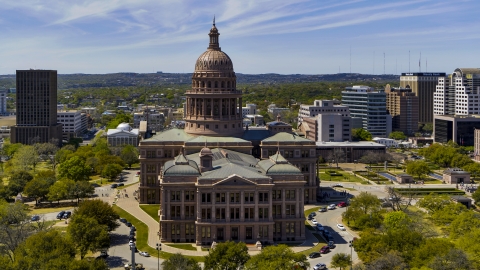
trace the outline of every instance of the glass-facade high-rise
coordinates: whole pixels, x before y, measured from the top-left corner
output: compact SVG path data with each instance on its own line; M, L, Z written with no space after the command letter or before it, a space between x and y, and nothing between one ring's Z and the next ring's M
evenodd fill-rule
M387 137L391 130L391 120L390 122L386 110L386 94L382 91L378 91L371 87L365 86L354 86L350 87L346 87L344 92L342 90L342 104L349 107L351 117L357 117L362 119L363 129L367 130L375 137Z

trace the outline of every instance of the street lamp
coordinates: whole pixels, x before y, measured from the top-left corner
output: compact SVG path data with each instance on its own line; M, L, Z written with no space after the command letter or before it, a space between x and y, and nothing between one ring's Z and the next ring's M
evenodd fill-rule
M350 270L354 269L353 268L353 248L354 244L353 240L350 240L349 243L350 243L349 246L351 249L351 266Z
M159 270L160 269L159 264L160 266L159 259L159 252L161 249L161 243L157 243L156 245L157 253L157 261L158 267L157 269Z

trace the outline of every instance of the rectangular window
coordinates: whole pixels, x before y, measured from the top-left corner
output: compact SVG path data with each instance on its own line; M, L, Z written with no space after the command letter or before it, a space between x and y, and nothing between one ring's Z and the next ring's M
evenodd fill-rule
M250 208L245 208L244 211L246 221L248 219L254 219L254 208L252 208L248 207Z
M225 203L225 195L227 194L223 193L216 193L216 203Z
M147 183L148 186L155 185L156 176L154 176L150 175L146 177Z
M293 222L287 222L286 225L286 234L294 234L295 232L295 223Z
M309 157L309 150L302 150L301 152L301 156L304 157Z
M178 236L177 237L180 235L180 225L176 224L172 224L172 228L171 226L172 230L171 233L172 237Z
M268 219L268 208L259 208L259 218L262 219Z
M274 218L281 218L282 216L282 212L281 205L272 205L272 214Z
M293 150L285 150L283 156L286 158L292 158L293 156Z
M201 210L202 216L202 220L210 220L211 218L211 208L202 208L202 212Z
M272 233L276 234L280 234L281 236L281 224L280 222L276 222L274 225L274 232Z
M287 217L291 216L289 217L295 216L295 205L286 205L286 213Z
M171 201L180 201L180 191L171 191Z
M186 224L185 227L185 235L188 236L193 236L194 234L194 224Z
M240 208L230 208L230 219L232 220L236 220L240 219Z
M156 151L146 151L147 157L148 158L152 158L156 157Z
M211 228L209 227L201 227L201 237L204 238L210 238Z
M171 206L170 215L171 213L171 219L176 219L180 218L180 206Z
M230 203L240 203L240 193L230 193Z
M225 208L216 208L216 219L224 220L226 218L225 215L226 217L225 212Z
M185 206L185 218L189 218L190 219L195 217L195 206Z
M185 201L194 201L195 199L195 195L194 197L195 191L185 191Z
M254 203L254 193L252 192L246 192L244 193L245 203Z
M209 193L202 193L202 202L205 203L210 203L211 201L211 194Z
M258 195L259 202L268 202L268 192L259 192Z
M280 190L273 190L272 193L272 198L274 201L278 200L282 200L282 191Z
M286 190L285 192L286 196L286 200L295 200L295 190Z
M155 173L156 171L156 166L153 164L148 164L146 165L147 173Z

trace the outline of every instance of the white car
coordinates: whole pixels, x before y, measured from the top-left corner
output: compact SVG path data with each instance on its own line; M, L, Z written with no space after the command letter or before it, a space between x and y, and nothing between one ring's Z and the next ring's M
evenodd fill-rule
M341 224L337 224L337 226L336 224L337 228L341 230L342 231L346 231L346 228Z
M150 257L149 253L148 252L144 252L140 251L139 254L140 255L146 257Z
M322 270L327 269L326 264L322 263L319 263L315 265L313 269L316 270Z
M314 219L313 218L312 223L315 225L319 223Z
M334 204L332 204L327 207L328 210L332 210L336 209L336 205Z
M134 245L134 241L132 240L129 241L129 246L133 246Z

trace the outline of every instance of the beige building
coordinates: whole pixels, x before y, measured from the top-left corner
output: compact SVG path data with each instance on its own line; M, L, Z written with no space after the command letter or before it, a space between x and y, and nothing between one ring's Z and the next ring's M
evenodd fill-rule
M449 184L458 184L462 183L465 184L469 184L470 182L470 173L467 172L459 168L449 168L443 171L443 179L444 183Z
M436 89L438 79L441 77L445 77L446 73L418 73L402 73L400 77L400 88L410 88L415 95L419 97L419 124L431 123L433 122L434 102L434 93Z
M413 93L411 89L407 88L392 88L387 84L385 89L386 97L387 111L392 117L392 131L400 131L407 135L412 135L418 130L419 114L419 98Z
M139 145L141 173L138 199L141 204L160 204L160 237L162 241L179 242L193 242L199 245L228 240L254 242L258 240L267 242L280 241L300 241L305 239L303 209L305 203L315 203L319 189L319 180L316 176L316 163L315 142L292 134L291 126L280 121L268 123L266 127L242 128L241 91L236 90L236 78L231 60L220 48L218 42L219 33L214 24L210 32L210 44L206 52L198 58L192 80L192 89L186 92L185 129L171 129L160 132L149 138L140 141Z
M480 161L480 129L475 129L474 134L474 157L476 161Z
M55 141L60 146L62 142L62 124L57 122L57 70L16 70L16 125L11 128L11 142L26 144L43 143Z

